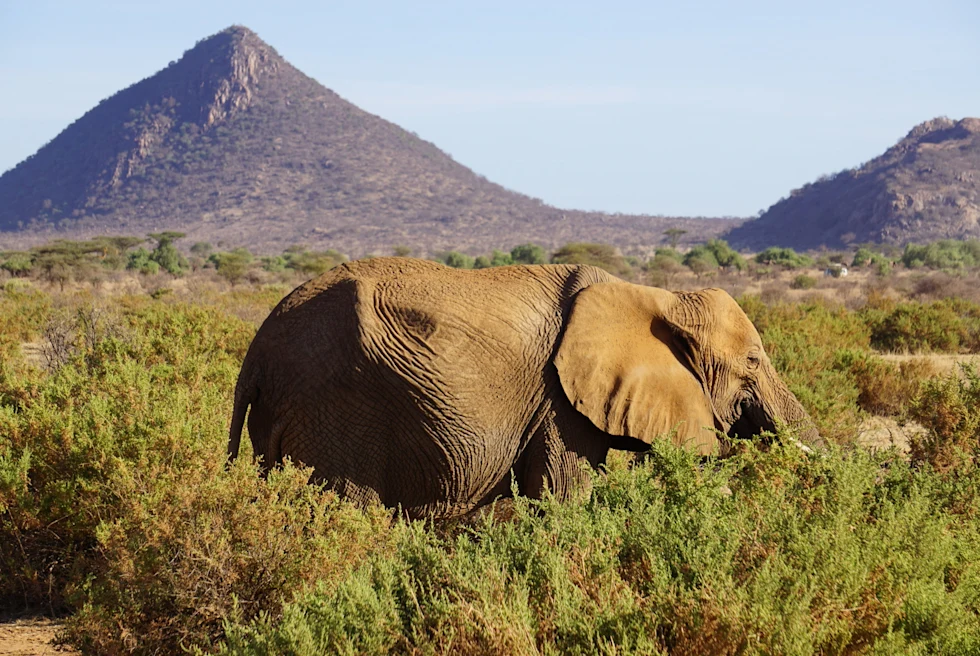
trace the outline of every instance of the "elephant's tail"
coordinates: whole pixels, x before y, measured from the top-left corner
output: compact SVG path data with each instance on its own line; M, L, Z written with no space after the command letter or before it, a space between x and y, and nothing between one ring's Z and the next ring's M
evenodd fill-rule
M228 460L233 461L238 457L242 433L248 408L254 402L256 394L256 385L254 368L249 366L247 357L236 385L233 414L229 433L228 454Z

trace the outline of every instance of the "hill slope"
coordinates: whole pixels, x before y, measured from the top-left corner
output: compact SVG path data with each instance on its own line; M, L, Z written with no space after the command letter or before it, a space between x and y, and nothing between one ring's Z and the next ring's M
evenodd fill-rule
M481 249L532 240L551 245L579 238L628 245L659 243L665 227L687 228L690 239L711 236L731 226L731 221L614 216L556 209L487 181L417 136L360 109L297 70L248 29L235 26L202 41L162 71L113 95L85 114L27 160L0 177L0 230L7 231L0 243L95 234L141 234L162 229L185 229L191 238L274 251L295 243L339 248L355 255L401 243L430 250L455 247Z
M893 243L924 242L942 238L980 237L980 119L968 118L959 121L937 118L918 125L904 138L883 154L861 166L804 186L771 207L759 218L733 229L728 235L730 241L739 247L758 248L775 244L803 249L872 241Z

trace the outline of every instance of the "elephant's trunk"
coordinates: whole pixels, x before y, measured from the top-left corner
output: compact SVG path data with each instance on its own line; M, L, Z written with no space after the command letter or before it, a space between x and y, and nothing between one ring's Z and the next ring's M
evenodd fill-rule
M778 376L769 364L762 377L763 381L755 397L743 403L739 417L729 430L729 434L746 437L764 432L774 432L781 427L786 427L793 431L804 445L821 447L825 444L808 413L799 401Z
M773 368L770 379L771 392L763 397L762 407L765 414L769 416L776 426L785 426L794 432L805 445L820 447L825 446L825 442L817 430L813 421L801 403L778 376Z

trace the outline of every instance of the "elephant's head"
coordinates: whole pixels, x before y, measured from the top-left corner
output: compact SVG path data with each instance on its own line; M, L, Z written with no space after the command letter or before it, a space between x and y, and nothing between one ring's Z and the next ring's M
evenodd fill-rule
M763 348L758 332L734 300L725 292L714 288L684 294L620 282L604 282L589 287L576 294L555 362L563 390L573 405L601 430L623 438L617 446L639 448L661 435L676 429L676 440L703 453L726 453L727 445L720 442L715 431L745 437L786 425L797 428L804 441L819 445L820 438L805 410L777 374Z

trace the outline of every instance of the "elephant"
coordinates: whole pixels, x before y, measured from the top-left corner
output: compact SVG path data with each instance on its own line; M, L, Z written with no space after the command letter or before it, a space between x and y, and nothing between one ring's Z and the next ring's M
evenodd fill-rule
M625 282L596 267L584 265L524 265L472 270L454 269L434 262L397 257L348 262L302 285L285 297L259 328L247 352L236 385L228 451L229 459L236 458L246 418L254 453L268 469L288 457L312 468L311 478L360 503L379 502L413 517L454 518L517 492L538 499L548 490L561 499L589 488L589 469L602 466L610 449L643 451L662 435L699 453L726 455L733 435L749 436L785 425L796 426L803 441L821 441L804 408L776 373L751 322L729 294L716 288L681 293Z

